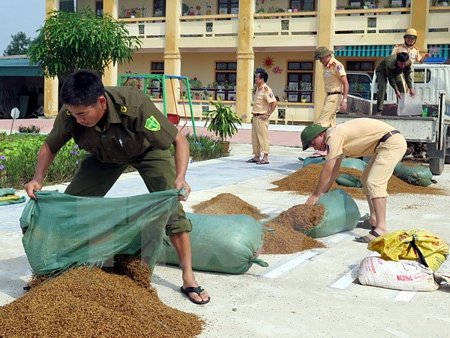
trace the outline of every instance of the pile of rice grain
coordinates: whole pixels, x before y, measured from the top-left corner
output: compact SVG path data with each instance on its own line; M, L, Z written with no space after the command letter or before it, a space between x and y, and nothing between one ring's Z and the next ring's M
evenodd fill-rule
M232 194L228 193L222 193L211 199L200 203L192 207L192 209L195 213L204 214L243 214L251 216L256 219L259 220L267 218L267 215L262 214L259 209L244 201L238 197Z
M319 247L325 247L324 244L293 229L293 224L300 226L302 220L298 219L294 221L295 217L300 217L304 218L303 223L304 226L312 226L314 219L321 219L323 216L323 211L311 206L297 207L290 211L286 211L275 219L264 225L271 230L265 232L263 248L262 254L288 254ZM211 199L194 206L193 209L203 214L205 210L209 213L216 214L245 214L253 217L259 219L266 217L258 209L232 194L221 194Z
M98 268L83 267L70 270L33 288L21 297L11 303L0 308L0 337L19 337L23 338L34 337L131 337L135 338L160 337L195 337L201 333L203 322L196 315L183 312L169 307L160 301L155 291L150 292L147 288L141 287L127 276L107 273Z
M313 192L317 184L321 170L323 166L319 164L310 164L300 169L283 179L272 182L273 184L279 186L271 190L278 191L294 191L300 194L309 195ZM412 185L393 175L389 180L387 190L389 194L430 194L445 195L446 191L445 190L429 186L427 187ZM365 199L365 196L361 188L355 188L342 186L334 182L330 190L337 189L341 189L345 191L354 198ZM362 172L356 169L350 168L345 168L341 167L339 172L349 174L360 179Z

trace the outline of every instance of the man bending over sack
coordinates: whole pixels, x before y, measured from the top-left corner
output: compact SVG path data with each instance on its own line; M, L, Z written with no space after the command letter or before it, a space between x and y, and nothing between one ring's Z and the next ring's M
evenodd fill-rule
M317 185L313 193L307 200L305 204L315 205L320 196L328 191L339 174L340 165L344 156L353 157L372 156L362 174L361 179L370 210L370 217L368 221L372 229L367 236L356 237L356 241L366 243L387 232L386 214L387 185L397 163L402 159L406 149L406 142L404 137L390 125L378 120L367 118L356 118L354 119L330 128L315 124L307 126L301 134L303 150L312 147L316 150L322 151L327 150L326 160L321 171Z
M90 153L83 160L72 181L66 189L64 193L80 196L104 196L110 189L129 164L138 171L150 192L184 188L188 195L191 189L185 179L189 156L189 144L185 137L167 119L144 93L132 87L104 87L99 76L92 71L80 70L69 75L61 88L60 98L63 105L55 120L53 128L40 149L33 179L24 186L29 197L36 198L34 191L41 190L47 170L59 150L72 138L80 147ZM183 285L180 290L194 303L205 304L210 298L207 292L199 286L193 273L189 232L192 228L192 224L186 217L180 202L178 208L178 222L166 225L166 231L179 256L182 273ZM176 155L171 155L169 148L173 143ZM185 200L187 196L180 199Z

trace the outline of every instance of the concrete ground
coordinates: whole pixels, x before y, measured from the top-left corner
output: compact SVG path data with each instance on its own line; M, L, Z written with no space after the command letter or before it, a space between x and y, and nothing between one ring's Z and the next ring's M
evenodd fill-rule
M205 320L206 324L201 337L447 337L450 326L449 289L442 289L432 292L407 292L359 285L353 282L357 266L363 258L371 254L365 244L354 242L353 237L366 234L367 230L357 228L353 231L341 233L321 239L328 247L287 255L260 255L270 266L266 268L253 265L247 273L240 275L196 272L198 282L211 294L211 303L201 306L193 304L180 293L181 277L180 268L160 265L156 267L152 281L161 300L168 305L187 312L195 313ZM285 177L300 168L302 163L296 158L310 156L311 152L302 152L300 148L275 145L271 148L270 164L262 166L244 162L251 156L248 130L242 129L239 134L246 138L247 144L233 142L230 157L207 161L190 163L187 178L193 190L185 206L186 211L191 211L191 206L225 192L234 194L272 217L296 204L305 203L307 196L286 192L270 191L272 181ZM31 273L21 242L19 219L25 203L0 208L0 305L13 301L23 293L22 288ZM450 244L450 196L404 195L393 195L388 198L388 225L391 230L422 228L441 236ZM145 187L137 173L124 174L109 193L110 197L146 193ZM435 177L438 182L436 186L450 191L450 166L446 165L443 175ZM298 145L299 135L297 129L281 132L294 145ZM356 200L362 214L369 212L365 200ZM44 187L49 190L64 190L65 185ZM450 271L450 263L446 261L440 271ZM24 195L24 191L18 191L18 195ZM272 142L278 138L273 135Z

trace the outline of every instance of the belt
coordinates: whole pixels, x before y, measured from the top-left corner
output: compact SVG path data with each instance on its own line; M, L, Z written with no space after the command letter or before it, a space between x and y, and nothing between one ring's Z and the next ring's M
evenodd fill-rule
M381 143L386 142L391 136L396 134L400 134L400 131L396 130L393 130L389 132L382 136L381 138L377 144L377 146Z
M336 92L327 92L327 96L332 95L342 94L343 93L338 91Z

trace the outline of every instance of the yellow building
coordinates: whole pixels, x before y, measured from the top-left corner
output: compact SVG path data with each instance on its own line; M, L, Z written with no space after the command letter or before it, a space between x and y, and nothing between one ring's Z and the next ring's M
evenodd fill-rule
M202 110L207 109L209 100L221 98L233 105L240 116L247 119L251 108L254 69L264 67L269 75L268 83L279 100L278 112L272 114L271 123L284 124L297 124L311 122L315 115L315 106L320 109L324 99L324 92L321 65L312 58L316 47L322 45L335 51L335 56L343 63L347 70L364 71L372 73L380 60L390 54L394 45L403 42L404 31L411 26L419 32L416 45L422 53L429 50L434 57L449 58L450 40L450 7L447 2L432 0L379 0L365 1L343 0L105 0L46 0L47 9L76 10L88 7L100 15L105 12L126 23L130 35L137 36L142 40L142 48L135 53L133 62L109 68L105 75L105 84L116 85L119 74L130 73L145 74L149 73L183 75L196 80L191 83L195 89L191 89L195 118L202 119ZM57 113L57 80L45 79L45 110L48 117ZM182 110L183 88L177 83L170 83L177 90L167 92L168 111ZM155 84L146 89L156 103L161 102L159 85ZM350 83L350 91L357 90Z

